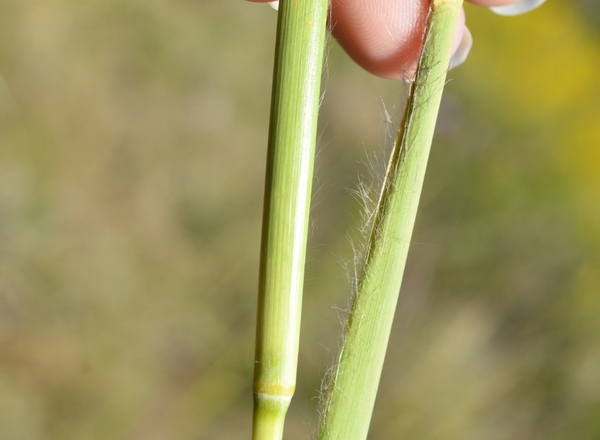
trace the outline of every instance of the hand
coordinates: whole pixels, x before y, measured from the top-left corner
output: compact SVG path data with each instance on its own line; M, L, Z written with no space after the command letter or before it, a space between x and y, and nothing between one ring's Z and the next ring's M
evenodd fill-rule
M368 71L380 77L398 80L411 78L414 74L430 0L332 0L330 20L329 26L334 36L349 55L361 66ZM501 15L517 15L534 9L546 0L467 0L480 6L489 7L495 12ZM464 61L470 49L472 40L470 33L465 26L465 16L462 10L456 32L452 51L451 68ZM248 0L258 2L268 2L272 0Z

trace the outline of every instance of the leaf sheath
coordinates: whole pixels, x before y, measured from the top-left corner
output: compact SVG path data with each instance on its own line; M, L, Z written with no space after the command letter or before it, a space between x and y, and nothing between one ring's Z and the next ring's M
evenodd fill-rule
M416 215L440 101L449 64L450 52L462 1L458 0L433 0L422 52L415 79L412 84L405 112L391 156L368 242L358 285L345 331L345 339L322 412L319 440L361 440L366 438L382 369Z

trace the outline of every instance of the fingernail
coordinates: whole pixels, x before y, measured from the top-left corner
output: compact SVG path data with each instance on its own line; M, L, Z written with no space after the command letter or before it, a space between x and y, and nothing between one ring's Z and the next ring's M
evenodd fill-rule
M502 6L490 7L489 9L495 13L499 15L506 16L512 16L524 14L541 6L546 0L521 0L518 2L513 4Z
M470 32L465 26L462 38L458 47L456 51L452 56L450 60L450 70L458 66L464 62L467 58L472 46L473 42L472 36Z
M271 1L273 2L269 2L269 4L273 9L278 10L279 2L280 1Z

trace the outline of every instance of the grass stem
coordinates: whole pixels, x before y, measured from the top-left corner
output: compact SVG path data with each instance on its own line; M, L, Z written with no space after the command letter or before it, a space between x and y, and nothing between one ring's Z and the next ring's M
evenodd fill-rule
M253 440L277 440L282 438L284 418L295 388L307 233L313 170L317 123L328 0L281 0L279 8L268 149L262 236L255 361Z

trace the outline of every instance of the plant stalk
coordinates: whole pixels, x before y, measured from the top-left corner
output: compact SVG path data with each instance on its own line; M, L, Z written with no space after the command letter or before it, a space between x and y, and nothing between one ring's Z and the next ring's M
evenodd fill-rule
M450 53L461 6L463 0L433 0L430 12L421 55L415 79L412 83L403 120L392 152L366 248L358 286L346 327L344 343L325 400L319 432L319 440L362 440L366 438L380 378L413 229L443 88L449 64Z
M318 113L328 0L281 0L279 6L274 73L268 146L261 251L254 382L253 440L278 440L282 438L284 419L295 389L305 259Z

